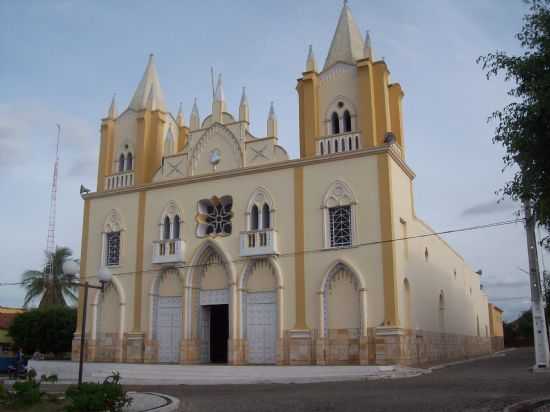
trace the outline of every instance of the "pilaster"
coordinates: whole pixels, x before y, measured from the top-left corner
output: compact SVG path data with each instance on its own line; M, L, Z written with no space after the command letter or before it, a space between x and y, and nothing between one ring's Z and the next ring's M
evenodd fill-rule
M391 119L391 130L394 134L396 136L397 142L401 149L402 155L404 158L405 150L405 145L403 131L403 124L402 101L404 94L400 84L394 83L389 86L390 117Z
M97 192L103 192L105 184L106 177L112 174L112 170L114 145L114 131L115 123L114 119L108 118L102 119L102 121L100 134L101 133L98 167L97 186Z
M376 124L376 137L378 144L382 144L385 134L390 131L392 127L391 123L388 86L389 80L389 71L384 61L378 61L372 64L373 69L374 79L373 85L374 85L375 108Z
M300 140L300 158L316 156L315 139L319 137L319 95L318 74L311 71L309 72L304 72L302 78L298 80L297 90L299 95L299 118Z
M371 148L377 146L379 140L376 131L375 101L374 94L374 82L373 67L371 59L368 58L357 61L358 97L359 102L358 115L358 119L359 129L362 134L362 148Z

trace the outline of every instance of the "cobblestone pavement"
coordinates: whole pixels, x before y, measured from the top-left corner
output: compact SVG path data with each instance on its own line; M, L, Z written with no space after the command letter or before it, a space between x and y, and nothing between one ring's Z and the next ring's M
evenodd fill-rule
M400 411L414 412L425 411L501 411L506 406L528 399L550 396L550 373L533 374L527 370L533 363L534 355L531 349L518 349L505 355L443 368L430 374L407 379L304 384L227 385L211 386L172 386L131 388L143 391L163 392L181 399L180 411L237 412L290 411L295 412Z

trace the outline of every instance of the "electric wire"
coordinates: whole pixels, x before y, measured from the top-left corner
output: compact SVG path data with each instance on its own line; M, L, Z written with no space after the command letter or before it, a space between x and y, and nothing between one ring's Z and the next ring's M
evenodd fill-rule
M446 235L454 233L486 229L524 222L525 218L518 218L507 220L467 227L460 228L409 236L398 238L358 243L348 247L311 249L302 251L282 253L276 256L279 258L285 258L298 255L303 255L315 253L334 252L333 251L354 249L362 247L372 246L414 239L424 238L434 236ZM177 269L204 268L214 265L225 265L229 263L234 263L249 262L251 258L239 258L233 260L195 264L190 264L178 265L172 268ZM14 282L10 283L6 282L0 282L0 287L5 286L23 285L26 282ZM115 277L133 275L137 272L136 271L131 272L113 273ZM149 274L159 273L159 269L142 270L140 273ZM93 279L96 275L86 274L80 278Z

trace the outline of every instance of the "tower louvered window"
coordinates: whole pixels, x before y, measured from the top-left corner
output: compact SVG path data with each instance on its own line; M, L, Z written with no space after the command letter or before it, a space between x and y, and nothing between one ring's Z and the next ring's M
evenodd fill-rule
M106 234L106 265L109 266L118 265L120 261L120 232L111 232Z
M331 247L344 247L352 245L352 231L351 210L351 206L340 206L329 208L330 239L330 243Z

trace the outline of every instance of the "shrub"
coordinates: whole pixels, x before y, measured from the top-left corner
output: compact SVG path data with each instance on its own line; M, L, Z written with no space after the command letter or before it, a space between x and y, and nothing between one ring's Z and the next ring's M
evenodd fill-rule
M120 412L125 406L130 405L131 401L123 387L120 383L120 374L114 371L113 374L105 379L103 383L84 383L80 386L74 385L70 386L66 391L65 395L70 404L64 409L68 412L95 412L99 411Z
M40 390L40 387L43 382L57 382L57 376L53 375L49 376L43 375L39 381L36 380L36 373L33 369L29 369L26 380L18 381L13 384L13 391L7 395L8 403L17 407L33 405L41 401L45 393Z
M22 348L25 353L31 354L37 351L43 353L53 353L57 356L62 353L71 351L72 340L76 325L76 309L62 306L52 306L41 309L36 309L17 315L9 329L9 335L14 339L14 346Z

